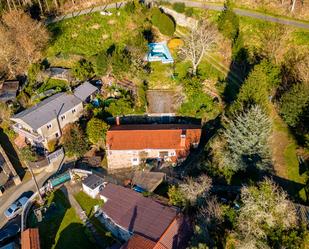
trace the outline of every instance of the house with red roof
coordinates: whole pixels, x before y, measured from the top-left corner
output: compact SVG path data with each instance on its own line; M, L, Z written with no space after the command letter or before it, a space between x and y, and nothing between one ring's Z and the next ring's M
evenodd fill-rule
M125 242L120 249L179 249L186 248L187 243L192 231L190 223L186 217L182 214L178 208L164 205L153 199L145 197L141 194L136 192L131 189L110 183L108 183L99 194L104 201L104 204L101 208L101 214L98 218L112 234L120 240Z
M111 127L106 136L106 146L108 169L113 170L125 168L129 168L140 165L143 162L148 159L153 159L159 162L167 162L176 163L185 159L189 154L191 149L197 147L199 143L201 135L201 125L183 124L148 124L134 125L130 124L128 125L116 125Z

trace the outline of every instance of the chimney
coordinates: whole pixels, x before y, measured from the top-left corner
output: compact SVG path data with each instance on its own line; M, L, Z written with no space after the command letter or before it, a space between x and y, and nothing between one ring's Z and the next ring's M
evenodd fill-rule
M120 124L120 117L118 115L116 118L116 125L119 126Z
M180 144L181 147L184 148L186 144L186 130L182 130L182 133L180 137L181 137Z

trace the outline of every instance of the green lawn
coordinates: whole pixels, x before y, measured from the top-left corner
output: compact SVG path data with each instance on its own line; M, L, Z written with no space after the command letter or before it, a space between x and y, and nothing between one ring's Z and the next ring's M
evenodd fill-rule
M82 191L81 191L74 195L74 196L77 201L85 212L86 212L87 216L92 216L94 211L93 208L95 205L99 205L102 206L103 204L103 200L95 199L92 198Z
M49 57L61 54L64 55L74 54L88 56L94 55L101 51L106 49L115 43L124 43L128 38L132 37L132 33L137 32L137 27L143 23L136 23L137 18L134 20L128 13L121 9L120 12L120 16L117 16L115 10L110 10L114 14L111 16L103 16L98 13L94 13L73 18L61 21L50 25L49 28L52 33L54 38L50 46L47 50L47 54Z
M71 207L64 193L60 190L57 190L48 197L47 203L48 211L44 215L43 222L38 223L32 212L28 221L30 227L38 227L40 232L40 239L42 248L47 249L63 249L68 248L73 249L96 248L96 246L91 243L84 232L85 228L81 221L77 215L73 207Z
M48 90L53 89L57 90L58 91L63 91L67 90L68 86L68 82L64 80L55 79L49 78L51 79L48 79L41 85L37 91L39 93L41 93Z
M104 239L104 240L106 247L108 247L112 245L115 241L115 240L112 235L104 226L93 214L94 214L94 210L93 209L95 205L99 205L101 206L104 204L102 200L96 199L94 199L90 197L82 191L81 191L74 195L74 196L76 200L80 205L90 219L91 223L93 224L97 231Z

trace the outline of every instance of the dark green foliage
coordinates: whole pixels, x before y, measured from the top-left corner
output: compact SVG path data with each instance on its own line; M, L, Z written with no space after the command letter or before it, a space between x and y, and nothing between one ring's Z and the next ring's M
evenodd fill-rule
M173 4L173 8L176 12L180 13L184 13L185 11L185 4L181 2L177 2Z
M79 158L80 157L81 157L87 152L88 148L88 144L87 139L84 133L80 128L78 125L74 124L66 128L61 139L61 142L63 145L66 155L70 157L74 156Z
M138 100L137 107L141 112L145 112L146 111L147 103L147 98L146 93L148 89L148 86L147 82L144 82L138 86Z
M129 13L134 13L136 9L135 2L134 0L133 1L129 1L129 2L125 4L124 10Z
M192 16L194 11L193 12L193 8L189 7L185 9L185 14L187 17L191 17Z
M37 81L37 77L42 68L41 69L41 65L37 63L34 63L30 65L27 73L27 77L28 81L27 85L25 89L25 92L31 95L32 94L34 89L33 89Z
M154 25L159 29L161 33L168 36L172 36L174 34L175 30L175 24L173 20L167 15L166 14L161 12L159 8L153 8L152 13L152 18L151 20L153 24Z
M82 81L90 78L94 76L94 70L93 66L91 62L86 60L87 59L81 59L72 69L72 73L77 79Z
M133 106L131 100L125 98L121 98L111 103L110 104L105 110L113 116L116 116L130 114L134 113Z
M232 112L236 112L244 110L249 107L256 104L262 106L266 110L268 110L269 104L269 98L272 94L273 91L277 88L280 83L280 69L278 66L274 65L268 61L264 60L260 64L256 65L247 78L244 83L241 87L236 101L232 104L231 109Z
M91 142L93 144L97 144L101 142L104 142L105 140L106 133L109 127L103 120L97 118L93 118L87 123L86 132L89 142Z
M124 72L128 72L130 70L131 64L131 57L129 52L126 48L122 48L118 46L117 45L115 49L112 53L111 58L111 64L113 72L115 75L119 75Z
M95 58L95 71L97 75L104 75L108 71L110 63L110 58L107 53L106 51L101 51Z
M220 15L218 19L218 28L219 30L224 36L232 41L234 41L237 36L238 36L239 28L239 19L235 13L234 14L233 9L230 1L228 0L227 0L224 5L224 10Z
M178 111L181 115L199 118L203 118L206 114L212 110L214 105L213 101L210 96L206 94L202 91L203 87L201 80L199 78L193 77L195 78L189 78L184 80L184 88L187 98L187 99L180 107Z
M226 142L226 146L222 161L224 165L223 167L226 174L229 178L232 174L227 174L229 173L236 172L240 170L244 171L248 168L256 168L264 170L268 170L270 166L270 152L268 144L268 140L271 132L271 122L268 116L264 113L260 107L255 106L238 115L237 115L231 120L227 124L222 137Z
M168 190L169 203L172 205L180 207L184 207L186 204L186 200L184 195L180 189L174 185L173 185L169 187Z
M27 162L34 162L38 159L37 154L33 151L31 147L27 146L23 148L20 151L21 156L22 160L26 161Z
M292 127L296 127L299 123L301 119L305 116L307 110L307 114L308 116L309 100L309 88L307 84L303 83L298 83L293 86L290 90L283 94L280 100L279 105L279 110L281 115L287 124Z

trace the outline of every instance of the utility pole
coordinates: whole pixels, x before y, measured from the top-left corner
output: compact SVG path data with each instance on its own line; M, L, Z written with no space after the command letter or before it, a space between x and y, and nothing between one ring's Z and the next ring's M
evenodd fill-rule
M42 203L40 204L44 203L39 187L35 176L31 168L28 164L26 161L26 163L27 167L31 174L32 178L34 181L36 189L39 195L39 203Z

